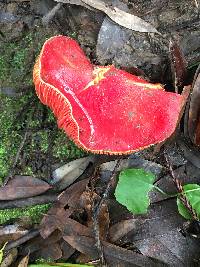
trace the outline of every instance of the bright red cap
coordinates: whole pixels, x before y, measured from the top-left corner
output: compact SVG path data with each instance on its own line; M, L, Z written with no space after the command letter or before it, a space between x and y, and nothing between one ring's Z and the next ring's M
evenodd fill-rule
M181 109L184 101L182 96L178 94L169 92L165 92L163 87L159 84L152 84L139 77L130 74L124 71L117 69L113 66L102 67L98 66L93 66L82 51L77 42L68 37L62 36L55 36L45 42L39 57L35 65L33 76L37 94L41 101L52 109L58 121L58 126L64 129L68 136L80 147L86 150L94 153L117 154L125 154L137 151L163 141L169 137L174 131L176 127Z

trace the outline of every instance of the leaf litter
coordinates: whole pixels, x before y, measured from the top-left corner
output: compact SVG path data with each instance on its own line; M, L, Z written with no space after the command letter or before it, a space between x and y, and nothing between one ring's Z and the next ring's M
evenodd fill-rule
M162 202L162 198L152 201L152 197L150 193L150 199L153 205L149 210L148 215L134 216L126 210L124 210L122 216L115 200L112 205L109 198L102 204L98 218L99 235L100 241L103 251L103 256L109 267L120 263L120 266L164 266L168 263L173 261L181 266L185 260L190 263L189 258L197 253L195 245L196 240L191 240L190 237L184 237L179 231L183 225L184 220L178 213L174 201L167 198L167 202ZM96 186L93 182L102 184L107 183L108 178L113 173L116 162L111 160L110 162L103 163L98 166L95 180L88 179L78 180L77 174L74 174L76 181L59 194L56 201L44 216L39 226L39 235L34 236L26 241L21 243L22 248L18 253L26 258L26 253L29 253L30 261L35 261L38 257L42 257L47 260L50 258L54 261L63 259L69 260L75 256L77 251L80 253L78 259L84 263L98 262L100 256L95 233L94 222L94 207L99 202L104 186L100 191L96 191ZM139 154L122 159L118 171L132 166L137 167L141 166L151 170L155 173L151 182L155 181L162 173L164 167L143 158ZM183 247L181 251L178 245L176 251L170 244L173 235L174 239L173 242L181 242ZM73 168L79 168L79 165L73 163L64 168L71 170L67 174L73 172ZM190 240L191 247L196 251L190 250L185 255L186 243ZM179 177L183 174L183 167L179 167ZM27 232L21 232L22 236L27 234ZM155 183L160 183L161 179ZM81 176L82 170L79 173Z

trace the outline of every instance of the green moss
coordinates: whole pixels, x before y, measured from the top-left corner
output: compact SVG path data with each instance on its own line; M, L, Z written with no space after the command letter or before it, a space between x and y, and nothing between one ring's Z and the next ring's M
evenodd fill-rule
M61 130L59 130L55 140L55 143L53 149L53 155L57 158L62 159L62 161L70 160L78 158L80 158L86 155L86 152L85 152L77 147L72 141L68 140L66 134Z
M20 143L22 139L22 135L20 133L19 129L22 129L22 126L20 121L19 124L15 121L16 115L24 105L24 101L27 101L27 96L22 97L20 100L16 101L15 99L6 97L4 96L0 96L0 123L1 127L0 136L0 181L2 181L2 178L8 175L9 170L16 154Z
M44 214L45 213L47 212L51 205L52 204L45 204L41 205L37 205L30 207L26 208L22 208L8 209L0 210L0 224L4 224L17 218L21 218L27 216L31 218L33 223L39 223Z
M35 59L39 53L44 41L54 34L57 34L57 32L41 27L32 30L24 34L24 37L17 41L9 42L1 42L0 47L0 87L10 87L8 86L19 88L23 86L32 84L32 70Z
M0 184L8 174L15 158L28 124L28 128L30 128L30 135L24 146L17 165L17 174L32 175L42 177L46 177L48 168L47 163L49 157L53 163L64 162L79 158L86 154L72 143L74 142L69 141L65 133L57 128L57 124L52 112L40 103L34 92L34 91L26 91L25 96L9 98L0 94L0 123L1 127L0 134ZM38 27L25 34L20 40L11 42L5 42L0 44L0 87L14 88L19 90L28 85L32 84L32 71L35 59L39 53L42 46L45 40L54 35L59 33L51 29Z

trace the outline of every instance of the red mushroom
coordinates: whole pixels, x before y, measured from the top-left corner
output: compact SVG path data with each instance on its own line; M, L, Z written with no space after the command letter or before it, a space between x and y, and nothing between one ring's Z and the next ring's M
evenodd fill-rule
M86 150L94 153L117 154L126 154L140 150L165 140L173 133L176 127L181 109L184 101L182 96L178 94L169 92L165 92L163 87L159 84L152 84L139 77L135 76L111 66L104 67L92 65L76 41L68 37L62 36L55 36L46 41L35 65L33 76L37 94L41 101L52 109L58 121L58 126L65 130L66 134L80 147Z

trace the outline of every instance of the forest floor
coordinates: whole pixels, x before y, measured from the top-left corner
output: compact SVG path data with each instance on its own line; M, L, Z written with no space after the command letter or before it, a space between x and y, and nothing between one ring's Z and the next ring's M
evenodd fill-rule
M196 1L182 0L166 1L142 0L134 1L118 0L106 2L106 8L112 11L116 6L121 9L145 20L149 25L143 27L137 22L137 31L126 28L110 20L106 14L94 6L98 1L93 1L93 7L81 0L69 1L38 0L34 1L20 0L12 1L6 0L0 2L0 181L2 185L0 189L0 248L6 244L3 250L3 260L0 253L1 266L18 266L25 267L33 263L41 264L52 263L62 266L72 266L79 263L96 266L200 266L200 229L198 213L190 204L186 205L191 216L186 219L177 208L177 191L181 194L182 186L186 184L200 184L200 154L197 144L187 141L187 109L174 136L159 147L155 146L127 156L92 155L80 149L57 127L57 123L51 111L41 103L36 95L32 78L33 67L44 42L49 38L56 35L65 35L75 39L81 46L87 56L93 64L106 65L113 64L134 74L138 73L151 82L163 84L168 91L181 93L183 86L194 84L194 75L198 76L198 66L200 62L200 9ZM167 194L156 192L149 192L150 204L147 214L137 215L130 212L115 199L114 192L119 173L127 169L142 169L155 175L154 185ZM169 50L170 41L177 43L175 52ZM154 28L162 34L152 33ZM153 27L148 31L144 32L144 28ZM176 61L173 65L173 55ZM200 100L196 105L200 107ZM184 71L182 63L186 66ZM196 202L200 201L199 195ZM67 261L70 265L64 265Z

